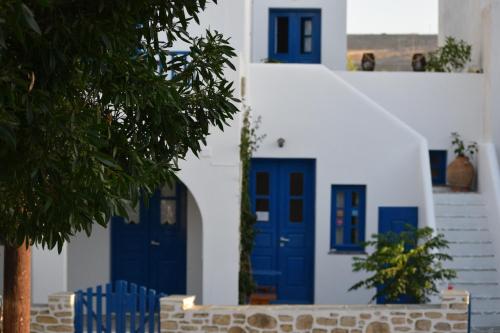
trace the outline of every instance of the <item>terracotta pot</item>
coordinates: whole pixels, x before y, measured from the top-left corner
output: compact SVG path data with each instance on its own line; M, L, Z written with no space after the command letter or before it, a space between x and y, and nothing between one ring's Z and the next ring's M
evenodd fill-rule
M447 184L455 191L470 191L471 189L475 174L475 170L468 157L464 156L458 156L455 160L448 165L447 170Z

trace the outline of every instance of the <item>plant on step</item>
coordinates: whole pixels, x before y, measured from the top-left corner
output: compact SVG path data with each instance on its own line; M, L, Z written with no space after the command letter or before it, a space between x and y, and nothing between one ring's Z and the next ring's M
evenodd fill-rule
M471 61L471 56L472 46L462 40L458 41L452 37L447 37L445 41L445 45L439 48L435 51L429 53L428 60L426 67L426 71L433 72L461 72L467 63Z
M363 271L369 273L370 277L353 285L348 291L356 290L360 288L373 289L377 290L371 301L381 297L388 303L398 302L402 297L416 303L424 303L429 301L429 296L438 292L436 282L449 280L456 277L456 271L443 268L443 262L453 259L449 255L440 251L449 247L442 234L434 235L433 230L429 227L418 229L408 226L404 231L398 234L391 232L373 235L373 240L366 242L366 246L373 246L374 252L364 257L353 257L353 272L359 272Z
M30 320L30 246L35 245L61 251L64 243L77 233L91 234L94 224L106 226L112 215L127 216L126 206L136 206L142 192L149 196L160 185L173 180L178 161L191 153L197 155L214 126L223 129L238 111L232 83L224 77L235 54L227 39L218 32L208 30L202 35L191 36L188 32L189 23L198 21L209 0L131 0L109 1L102 0L42 1L2 0L0 4L0 235L5 246L4 315L4 332L28 333ZM170 48L181 39L188 50L188 56L175 56Z
M478 151L478 146L477 142L471 141L466 146L463 140L462 141L461 135L457 132L453 132L452 134L451 132L452 142L452 146L454 150L454 153L458 156L468 156L471 160Z
M243 123L241 131L240 156L242 167L241 202L240 225L240 260L239 283L239 303L244 305L255 288L255 284L253 280L251 264L251 255L255 239L256 232L254 227L256 222L256 218L252 211L249 189L250 166L252 155L258 148L259 143L264 139L265 135L257 135L257 131L260 123L260 117L253 124L251 120L251 111L249 107L245 106L243 116Z
M478 144L475 142L470 142L466 145L459 134L456 131L451 134L452 138L452 146L457 157L448 165L446 175L447 181L447 185L451 187L452 190L457 191L468 191L472 189L475 175L475 169L471 161L476 153L478 152Z

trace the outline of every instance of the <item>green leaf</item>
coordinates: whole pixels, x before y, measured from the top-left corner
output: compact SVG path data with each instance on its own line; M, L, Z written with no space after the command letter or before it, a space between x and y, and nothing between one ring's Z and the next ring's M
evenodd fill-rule
M33 31L40 35L41 35L41 31L39 26L34 17L34 15L30 8L23 3L21 5L24 17L26 22Z

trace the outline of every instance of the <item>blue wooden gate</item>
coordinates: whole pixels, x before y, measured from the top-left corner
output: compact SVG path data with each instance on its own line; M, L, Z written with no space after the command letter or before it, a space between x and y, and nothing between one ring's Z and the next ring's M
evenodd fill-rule
M114 286L110 283L106 284L103 291L103 286L98 286L94 289L89 287L86 291L80 290L76 292L75 309L75 333L123 333L127 332L134 333L149 333L160 332L159 303L159 299L165 294L157 294L154 290L143 287L139 287L135 284L124 281L117 281Z

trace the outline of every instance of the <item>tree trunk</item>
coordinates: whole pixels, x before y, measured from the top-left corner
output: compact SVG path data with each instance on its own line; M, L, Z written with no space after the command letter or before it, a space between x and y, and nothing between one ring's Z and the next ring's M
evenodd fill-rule
M24 243L20 248L5 246L4 281L4 288L3 333L30 333L30 327L31 277L31 248L27 249Z

